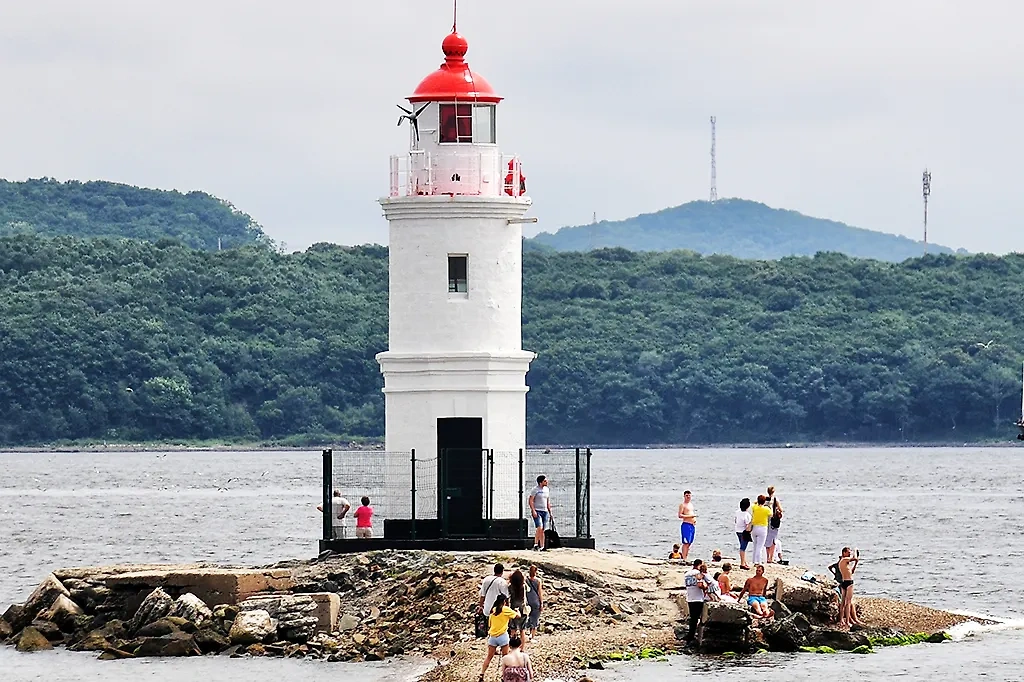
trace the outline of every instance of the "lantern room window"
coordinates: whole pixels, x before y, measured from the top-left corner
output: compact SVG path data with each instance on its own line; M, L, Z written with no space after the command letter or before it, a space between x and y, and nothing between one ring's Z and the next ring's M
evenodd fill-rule
M487 104L469 104L443 103L439 106L439 143L474 143L493 144L495 140L495 125L494 106Z

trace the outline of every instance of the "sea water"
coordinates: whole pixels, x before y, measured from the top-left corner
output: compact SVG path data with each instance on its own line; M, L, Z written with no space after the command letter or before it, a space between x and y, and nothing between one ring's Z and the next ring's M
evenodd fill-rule
M862 680L1024 680L1024 609L1019 582L1022 561L1020 452L1013 448L719 449L600 451L593 456L593 525L598 547L664 557L678 537L677 509L683 489L693 490L698 520L693 556L708 557L715 547L735 556L732 516L741 497L754 497L773 484L786 512L779 538L787 559L822 573L844 545L859 547L863 561L857 573L858 594L901 598L931 606L997 617L1007 622L996 627L957 626L953 643L884 649L871 656L766 654L733 661L673 655L668 661L624 664L590 675L598 680L684 680L698 675L717 680L747 680L758 674L789 680L816 680L855 676ZM315 554L321 519L315 507L319 500L321 460L318 452L181 452L169 453L0 453L0 608L25 598L46 572L58 567L126 562L215 562L256 565ZM290 680L410 680L431 664L421 661L389 661L378 664L328 664L324 662L216 657L99 662L92 655L59 651L28 655L0 646L0 680L249 680L257 675ZM555 505L573 491L553 490Z

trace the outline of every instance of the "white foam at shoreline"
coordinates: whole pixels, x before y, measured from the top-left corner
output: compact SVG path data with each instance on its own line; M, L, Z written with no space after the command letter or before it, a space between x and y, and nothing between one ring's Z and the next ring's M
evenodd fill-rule
M1013 619L1011 620L1002 620L997 623L986 625L973 621L964 622L953 626L946 630L946 631L954 641L960 641L968 637L983 633L994 632L1009 630L1024 629L1024 619Z

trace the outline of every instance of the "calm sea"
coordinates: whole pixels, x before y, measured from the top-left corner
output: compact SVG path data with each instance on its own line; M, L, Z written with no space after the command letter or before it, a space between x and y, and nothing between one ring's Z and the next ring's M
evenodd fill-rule
M718 546L729 555L735 541L730 522L739 499L775 485L786 512L780 540L790 561L822 571L844 544L860 547L863 562L858 571L858 588L866 594L904 598L932 606L1014 619L1024 616L1020 574L1024 550L1021 539L1022 451L1012 448L927 448L837 449L724 449L610 451L594 453L592 522L600 547L656 556L666 555L678 533L676 510L682 489L692 489L699 519L695 552L705 556ZM316 511L321 463L319 452L0 454L0 608L23 599L47 571L60 566L131 562L212 561L239 564L261 564L315 554L320 520ZM684 680L698 673L719 680L748 680L753 674L794 681L855 677L861 680L1024 680L1024 631L1012 626L980 630L955 643L885 650L871 656L766 655L730 662L674 657L668 662L627 665L595 675L598 680ZM419 661L357 666L281 660L204 659L98 662L92 655L63 652L20 656L8 647L0 648L0 680L217 680L247 682L255 676L301 681L410 679L424 667Z

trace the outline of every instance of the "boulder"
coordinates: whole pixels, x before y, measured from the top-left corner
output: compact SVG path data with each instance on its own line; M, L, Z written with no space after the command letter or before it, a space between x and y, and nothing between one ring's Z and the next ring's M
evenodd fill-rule
M750 650L756 641L756 633L751 627L752 618L750 613L738 606L717 602L709 602L705 606L697 636L698 649L703 653L746 652Z
M168 594L158 587L148 594L137 609L129 625L129 630L134 631L144 626L168 615L175 601Z
M767 645L773 651L792 652L799 651L801 647L807 646L807 640L805 634L798 625L794 617L784 619L766 624L760 629Z
M229 636L231 644L252 644L259 643L276 633L277 625L273 620L268 612L260 609L248 611L242 611L236 617L229 631Z
M788 618L794 614L785 604L775 599L771 604L770 608L773 613L776 620L783 620Z
M83 609L68 597L60 593L49 608L39 613L38 619L48 621L54 623L62 630L66 632L73 632L75 628L74 617L85 615Z
M167 636L155 637L143 637L133 652L136 657L151 656L181 656L202 655L201 651L192 635L178 632Z
M17 640L16 649L22 652L31 652L45 650L49 650L53 648L51 642L36 628L30 626L24 628Z
M752 619L751 613L746 609L740 606L721 602L708 602L705 607L702 617L702 622L706 624L711 623L726 626L730 626L738 628L746 628L750 626Z
M814 628L807 636L807 645L814 647L829 647L838 650L851 651L861 646L870 646L870 642L866 636L860 633L843 631L827 628Z
M0 618L10 626L13 632L17 632L20 628L15 625L21 622L21 620L25 611L24 605L20 604L11 604Z
M123 622L119 620L112 620L101 627L92 630L69 646L68 648L73 651L91 651L104 650L111 647L114 641L119 641L128 636Z
M14 630L18 630L29 624L43 610L52 605L58 596L70 597L70 593L58 579L51 572L37 587L25 603L22 611L16 620L8 620Z
M193 636L202 653L207 654L223 651L229 647L230 641L225 637L211 628L206 627L197 631Z
M56 623L40 619L32 620L31 626L42 634L50 641L56 643L61 643L64 639L64 634Z
M13 632L13 629L9 623L4 619L0 617L0 642L4 641L12 636Z
M823 583L812 583L800 580L795 581L778 578L775 585L775 593L776 601L780 602L791 610L814 616L819 619L827 621L831 614L833 603L837 601L837 595Z
M185 593L176 600L171 607L168 615L183 618L199 627L201 627L211 621L213 617L213 612L203 601L191 593Z
M145 637L149 638L156 637L165 637L182 631L181 623L186 623L188 622L180 619L172 619L168 617L164 617L156 620L138 629L134 634L138 637Z
M342 632L353 630L360 625L360 619L350 614L345 614L338 620L338 630Z

